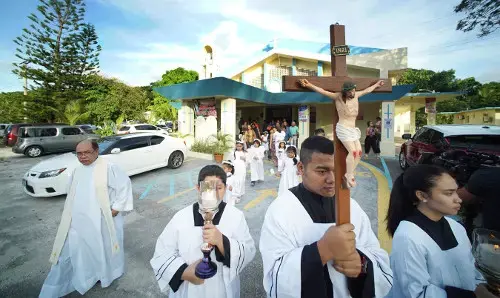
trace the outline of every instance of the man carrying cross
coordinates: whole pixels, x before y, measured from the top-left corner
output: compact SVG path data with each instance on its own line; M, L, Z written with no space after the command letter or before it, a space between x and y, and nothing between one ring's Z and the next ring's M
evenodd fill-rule
M316 298L345 297L385 297L392 286L392 274L387 253L380 246L371 226L368 216L354 200L350 199L350 223L341 224L335 213L334 143L330 140L320 136L315 136L305 139L301 146L300 159L297 167L302 179L302 183L280 194L271 204L266 213L261 233L259 248L263 259L264 277L264 287L269 298L302 298L312 297Z
M313 91L317 92L334 100L339 119L335 128L337 137L342 143L348 152L346 160L346 173L344 178L348 187L354 187L356 184L354 172L361 158L362 152L362 148L359 140L361 136L361 132L355 125L358 114L359 106L359 97L370 93L379 87L384 86L384 81L380 80L373 85L363 90L356 92L356 86L353 82L345 81L342 87L342 92L330 92L314 85L305 79L299 81L302 87L307 88Z

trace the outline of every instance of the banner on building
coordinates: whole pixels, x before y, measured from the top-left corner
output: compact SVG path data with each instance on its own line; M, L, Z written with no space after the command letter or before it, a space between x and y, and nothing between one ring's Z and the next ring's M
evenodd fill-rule
M216 103L215 99L210 99L206 100L194 101L194 108L196 117L201 116L205 117L212 116L216 118L217 118Z
M309 111L308 106L302 105L304 106L299 106L298 113L298 117L300 122L308 122L309 120Z
M425 113L436 113L436 98L426 98L425 101Z

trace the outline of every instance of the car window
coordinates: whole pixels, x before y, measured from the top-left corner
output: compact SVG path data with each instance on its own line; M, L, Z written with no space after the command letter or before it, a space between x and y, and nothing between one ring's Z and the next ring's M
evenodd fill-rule
M455 148L466 148L472 150L485 150L498 151L498 144L500 144L500 135L461 135L457 136L448 136L447 138L451 146Z
M71 127L63 127L61 131L63 135L79 135L81 134L81 130L79 128Z
M120 128L119 131L127 131L131 128L128 126L124 126Z
M20 133L20 137L23 138L30 138L39 136L38 129L32 128L26 127L28 128L22 128Z
M433 131L430 142L432 144L442 143L444 134L440 132L435 130L431 130Z
M120 140L114 147L115 148L120 148L120 151L127 151L141 148L149 146L149 138L147 137L136 137L132 138L129 138Z
M40 128L38 129L39 133L39 136L42 137L49 137L56 136L57 134L57 129L55 128Z
M6 127L5 125L0 125L0 130L4 130Z
M134 126L136 130L145 130L144 126L145 127L144 125L137 125L135 126Z
M160 136L152 136L151 139L151 145L157 145L161 143L165 138Z
M158 129L154 126L152 125L141 125L141 129L139 130L156 130Z
M98 142L99 150L99 154L103 154L107 149L116 143L117 143L117 139L113 137L108 137L110 138L102 138L97 141Z
M434 131L431 129L426 129L420 133L420 134L413 139L416 141L426 143L428 144L432 142L431 141L433 134Z

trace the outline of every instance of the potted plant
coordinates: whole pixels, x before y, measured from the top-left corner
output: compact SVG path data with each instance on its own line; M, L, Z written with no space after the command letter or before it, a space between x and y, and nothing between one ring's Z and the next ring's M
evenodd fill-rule
M224 153L225 153L232 148L232 139L231 135L227 134L223 134L220 130L217 134L213 135L214 141L214 160L218 163L222 163L224 157Z

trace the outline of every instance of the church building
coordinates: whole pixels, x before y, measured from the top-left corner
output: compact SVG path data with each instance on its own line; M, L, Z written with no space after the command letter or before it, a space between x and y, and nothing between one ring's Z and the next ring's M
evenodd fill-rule
M323 127L328 137L333 138L333 127L332 118L334 106L329 98L312 92L282 92L282 76L287 75L310 76L331 76L331 67L330 44L286 39L277 39L265 46L262 51L249 58L245 65L241 65L229 74L227 69L224 77L221 74L215 45L205 45L200 73L201 80L159 88L155 90L167 98L183 100L178 116L180 134L191 134L196 139L204 138L219 131L235 136L239 133L238 123L242 119L246 120L251 119L263 123L268 120L284 118L297 121L299 128L299 143L312 134L315 129ZM437 93L430 90L423 90L419 93L410 93L414 86L410 85L397 85L398 79L407 68L408 62L408 48L386 49L364 47L349 45L350 53L347 57L348 77L389 78L393 85L392 93L371 93L360 98L360 106L357 124L362 133L361 142L363 142L368 121L375 121L376 117L382 118L381 156L394 157L395 153L394 137L400 137L403 133L415 133L415 111L425 106L429 124L435 123L437 101L456 97L460 93Z

